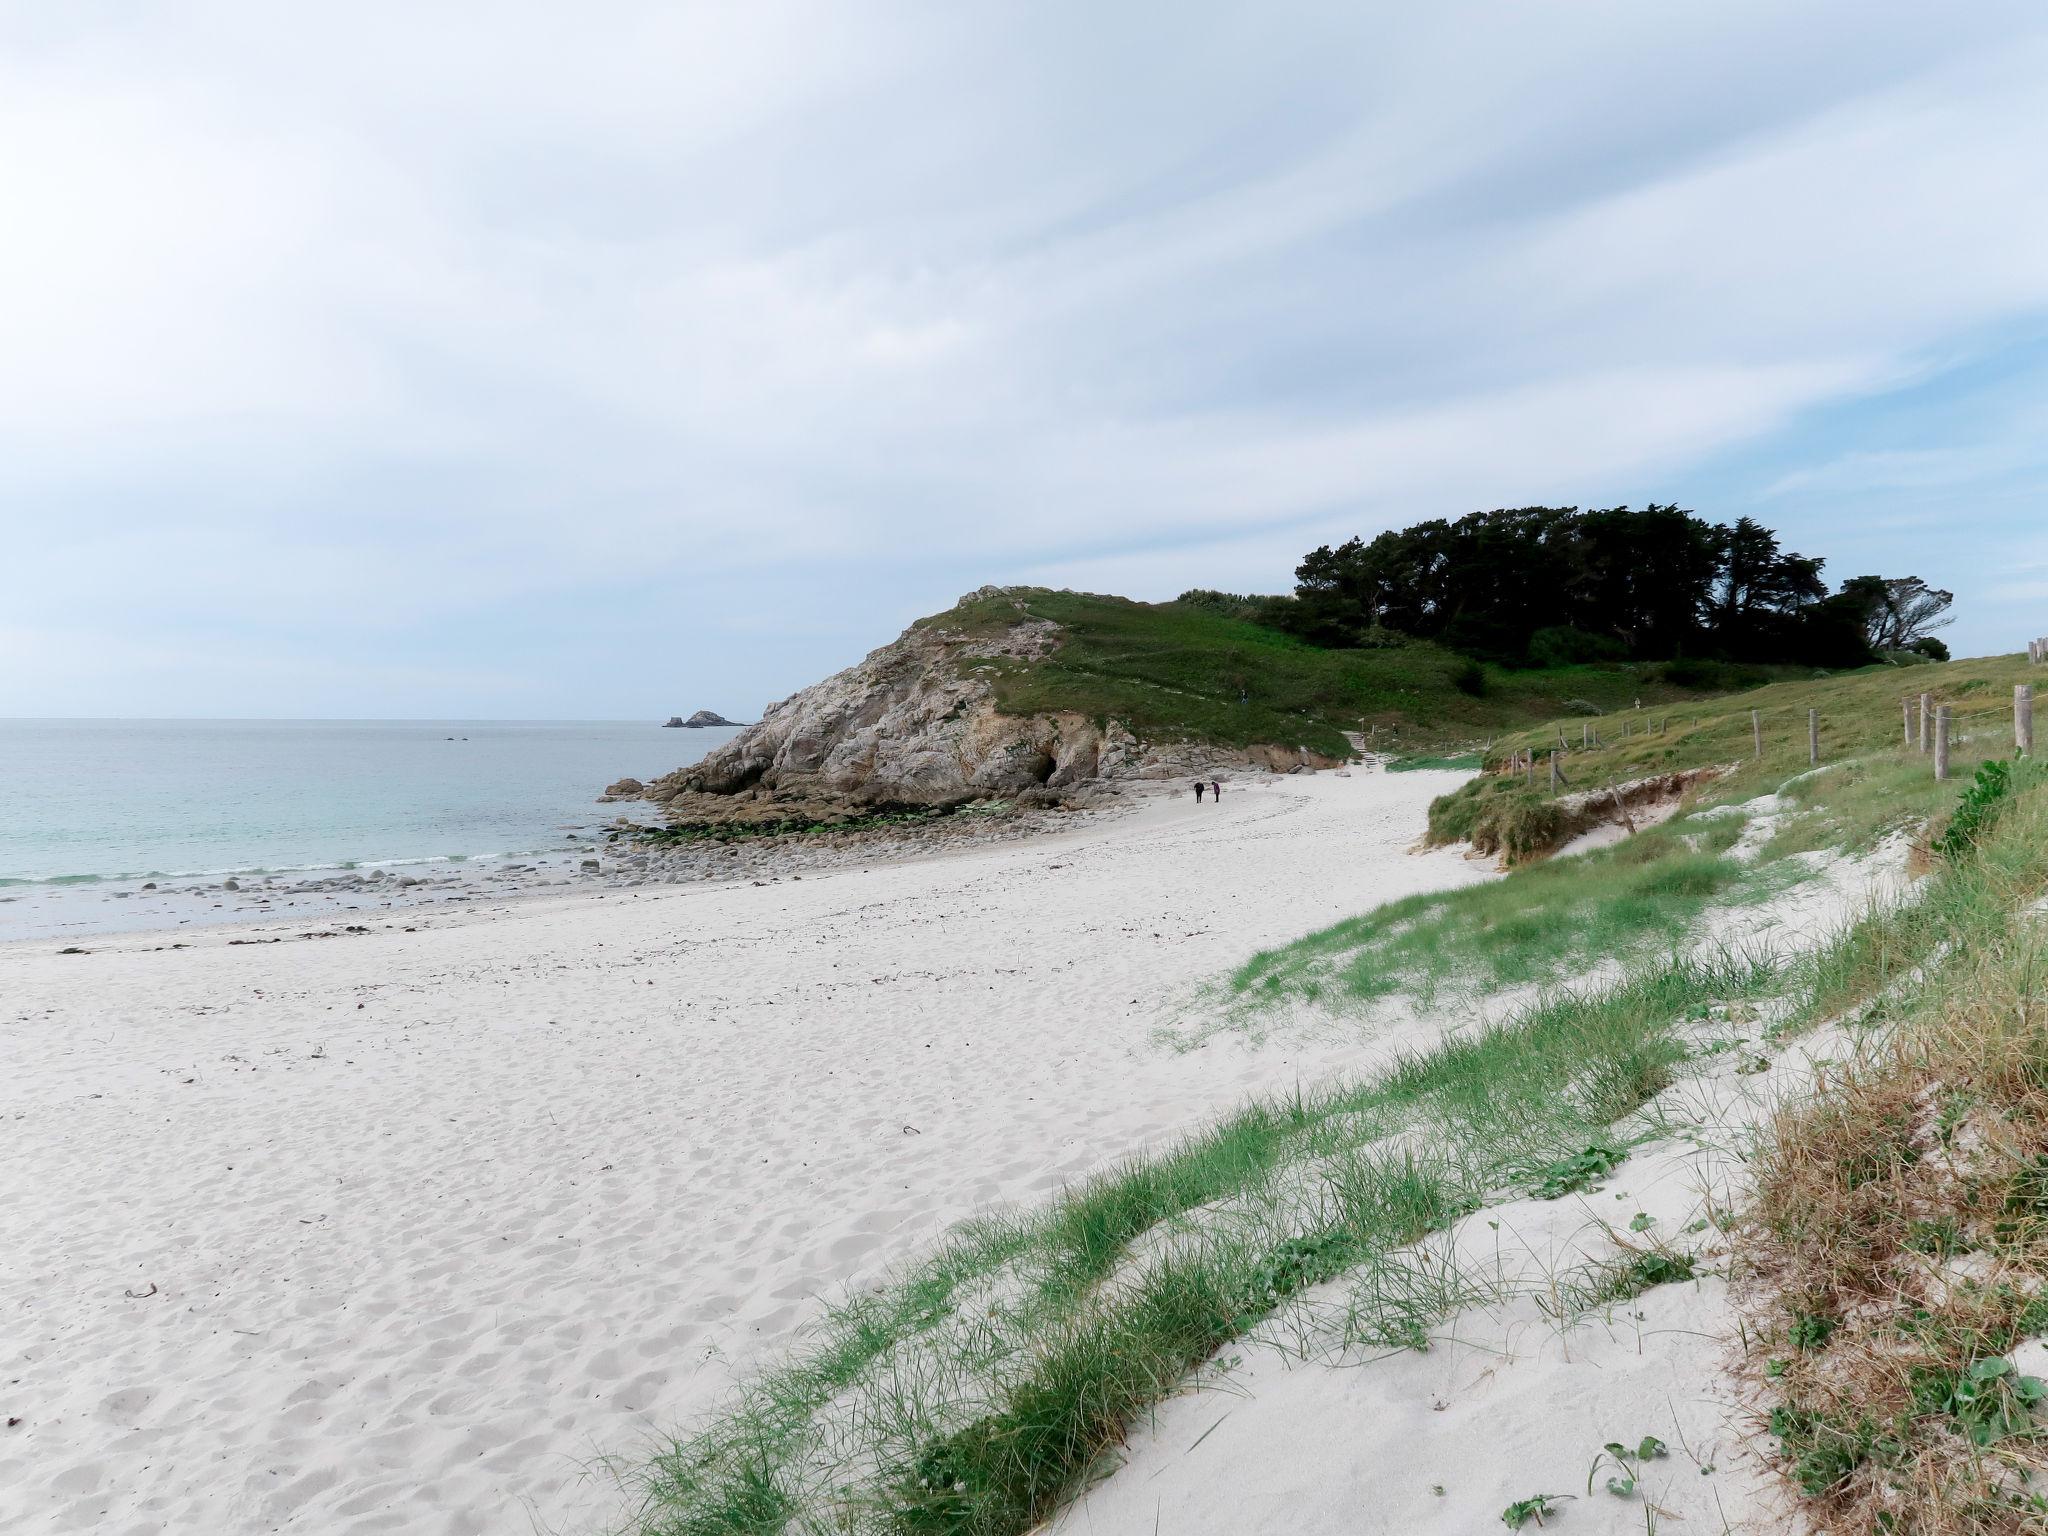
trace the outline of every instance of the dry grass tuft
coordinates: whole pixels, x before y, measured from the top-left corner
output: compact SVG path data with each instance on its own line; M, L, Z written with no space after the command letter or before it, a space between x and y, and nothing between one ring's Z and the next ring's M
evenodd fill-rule
M1786 1472L1806 1497L1814 1528L1835 1536L1965 1536L2048 1531L2048 1403L2048 1387L2012 1363L2014 1347L2048 1332L2048 933L2034 905L2048 878L2048 787L2017 796L1978 845L1937 870L1918 912L1919 973L1901 1021L1823 1079L1811 1101L1781 1111L1767 1133L1758 1168L1758 1200L1741 1249L1752 1274L1745 1336Z

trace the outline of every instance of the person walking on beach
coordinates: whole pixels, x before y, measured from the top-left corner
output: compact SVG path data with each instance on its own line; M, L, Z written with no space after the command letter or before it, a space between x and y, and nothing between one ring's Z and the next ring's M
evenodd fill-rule
M1220 804L1221 792L1221 782L1213 779L1210 783L1211 798L1213 803Z
M1194 781L1194 789L1198 805L1202 803L1204 792L1207 787L1204 781Z

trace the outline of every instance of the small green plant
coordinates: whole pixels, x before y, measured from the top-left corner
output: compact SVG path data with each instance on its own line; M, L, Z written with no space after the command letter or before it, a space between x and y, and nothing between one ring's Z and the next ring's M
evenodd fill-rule
M1511 1529L1519 1530L1532 1521L1539 1528L1544 1526L1546 1517L1557 1513L1556 1504L1568 1500L1573 1496L1557 1494L1537 1494L1512 1502L1502 1513L1502 1522Z
M2003 1241L2024 1242L2037 1237L2048 1220L2048 1155L2038 1155L2020 1166L2008 1186L2002 1212L1995 1224L1995 1233Z
M1253 1270L1246 1296L1246 1319L1257 1320L1303 1289L1327 1280L1362 1258L1361 1245L1352 1232L1337 1230L1285 1240L1265 1255Z
M1807 1497L1818 1498L1844 1483L1859 1466L1881 1448L1878 1435L1866 1419L1848 1428L1823 1415L1781 1404L1772 1410L1768 1427L1779 1438L1795 1480Z
M1628 1157L1627 1149L1596 1142L1581 1152L1548 1164L1530 1169L1527 1174L1535 1181L1531 1191L1537 1198L1549 1200L1591 1188L1597 1180L1609 1174Z
M1972 783L1965 791L1945 831L1935 845L1936 851L1951 859L1961 857L1974 847L1979 837L1996 818L2014 788L2013 764L2004 760L1992 760L1981 765Z
M1955 1419L1971 1442L1982 1448L2032 1429L2034 1407L2048 1396L2048 1385L2038 1378L2020 1375L2010 1360L1998 1355L1978 1360L1955 1375L1926 1373L1915 1382L1915 1403L1922 1411L1948 1414Z
M1627 1497L1635 1492L1645 1463L1668 1455L1668 1447L1655 1435L1645 1435L1633 1449L1619 1442L1608 1442L1595 1458L1587 1478L1587 1493L1592 1493L1594 1481L1604 1466L1612 1466L1616 1471L1605 1480L1607 1491L1619 1497Z
M1837 1326L1834 1319L1814 1314L1801 1313L1794 1316L1788 1331L1789 1340L1793 1348L1803 1353L1819 1349L1824 1345Z
M1937 1134L1943 1147L1952 1145L1957 1134L1978 1102L1977 1094L1965 1092L1953 1092L1943 1097L1936 1125Z
M1955 1218L1948 1216L1935 1218L1915 1219L1910 1222L1902 1247L1940 1259L1964 1251L1964 1244L1959 1225Z
M1632 1253L1623 1259L1595 1268L1589 1282L1578 1288L1571 1299L1582 1309L1602 1306L1633 1298L1662 1285L1692 1280L1698 1275L1697 1261L1690 1255L1657 1249Z

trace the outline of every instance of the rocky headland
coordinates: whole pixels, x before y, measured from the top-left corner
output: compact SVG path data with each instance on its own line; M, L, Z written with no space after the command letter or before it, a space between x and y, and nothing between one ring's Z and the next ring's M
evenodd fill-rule
M696 762L645 785L624 779L608 788L607 800L641 798L662 808L670 823L705 827L828 824L906 809L940 810L994 800L1022 807L1085 807L1129 784L1249 768L1274 772L1332 765L1330 760L1291 746L1224 747L1197 741L1142 740L1123 721L1064 710L1012 715L999 708L995 686L1005 668L1049 656L1062 642L1061 627L1012 603L1013 618L989 620L1016 589L986 587L962 600L961 608L917 623L858 663L766 709L762 720ZM977 615L973 623L955 621L964 608Z
M672 716L664 722L664 728L688 728L739 727L745 723L729 720L711 710L698 710L686 719L679 716Z

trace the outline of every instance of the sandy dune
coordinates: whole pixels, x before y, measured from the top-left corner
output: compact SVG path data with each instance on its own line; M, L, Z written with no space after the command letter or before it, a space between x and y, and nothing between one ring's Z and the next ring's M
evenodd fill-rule
M1263 946L1414 890L1486 877L1454 856L1405 853L1445 775L1357 773L1234 785L1219 808L1172 800L1071 835L933 861L779 883L537 898L492 914L397 919L362 936L236 946L219 931L178 952L139 937L60 957L49 943L0 949L0 1317L1 1391L0 1528L10 1532L470 1532L592 1528L617 1506L594 1456L633 1449L713 1401L735 1363L783 1338L817 1295L877 1270L982 1203L1023 1198L1254 1091L1343 1065L1342 1045L1216 1043L1176 1056L1150 1038L1195 985Z

